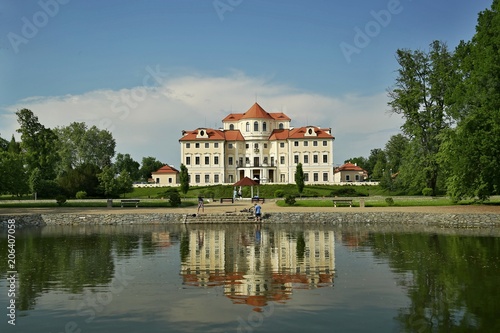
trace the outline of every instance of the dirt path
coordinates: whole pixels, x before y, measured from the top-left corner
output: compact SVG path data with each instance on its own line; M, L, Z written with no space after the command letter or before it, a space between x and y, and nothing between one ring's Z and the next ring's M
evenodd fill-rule
M500 214L500 206L486 205L452 206L383 207L310 207L279 207L273 202L261 204L263 213L284 212L352 212L356 213L371 212L416 212L434 214L444 213L457 214ZM190 208L169 208L129 207L121 208L117 207L111 208L60 207L48 208L0 208L0 215L41 214L51 214L55 213L74 214L126 214L135 213L139 214L156 213L168 213L191 214L197 212L197 208L194 206ZM243 209L251 207L249 202L244 203L238 202L233 204L229 203L210 203L205 205L205 214L218 214L228 212L238 212Z

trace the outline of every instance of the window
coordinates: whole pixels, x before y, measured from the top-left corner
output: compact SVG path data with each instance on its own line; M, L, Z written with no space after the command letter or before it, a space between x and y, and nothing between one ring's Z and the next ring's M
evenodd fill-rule
M229 175L229 183L233 183L234 181L233 175Z
M285 147L285 143L283 142L280 143L280 148L284 148Z
M246 147L247 150L249 148L249 144L247 142Z
M257 121L255 121L254 124L254 131L258 131L259 130L259 126Z
M218 165L219 163L219 156L214 156L214 165Z
M346 181L350 181L350 175L346 175L345 178Z
M318 175L319 177L318 173L313 173L313 177L315 183L316 182L318 181Z
M209 156L205 156L204 160L204 164L207 165L211 164L210 163L210 157Z
M195 143L195 148L199 148L200 146L200 144L199 143Z
M205 174L205 183L209 183L210 181L210 175L209 174Z
M294 163L297 164L299 163L299 155L294 155Z
M323 163L328 163L328 156L329 155L325 154L323 156Z
M309 181L309 173L304 173L304 180L305 182Z
M168 181L171 185L172 181L172 178L170 177L169 176Z
M280 156L280 164L283 164L281 165L285 164L285 156Z
M186 143L186 148L189 149L190 147L190 143Z
M229 128L230 130L234 130L234 124L230 124Z
M313 155L313 163L317 164L318 162L318 155L314 154L316 155Z
M284 129L284 127L283 123L279 123L278 128L280 129Z
M229 143L228 146L229 149L233 149L233 144L231 143Z
M294 146L297 147L299 146L299 142L298 141L294 141Z
M326 140L324 141L323 142L323 146L327 146L328 144Z
M310 163L309 162L308 156L309 157L308 155L307 155L302 156L304 157L304 164Z
M254 149L258 149L259 148L259 144L257 143L254 144Z
M205 148L209 148L209 143L205 143Z
M190 165L191 163L191 158L192 157L188 156L186 158L186 165Z
M195 176L195 181L196 183L200 183L200 175L198 174L196 175Z
M304 141L304 143L303 143L305 147L308 146L308 141Z
M313 141L313 146L318 146L318 141Z
M195 163L196 165L200 165L200 158L201 157L197 156L195 158Z
M219 183L219 174L215 174L214 177L214 183Z
M214 144L214 148L219 148L219 143L217 142L215 143Z
M267 131L267 123L265 122L263 122L263 130L264 132Z
M228 157L228 165L233 165L234 161L233 163L233 157Z
M323 173L323 181L327 182L328 180L328 173Z
M246 124L246 132L249 132L250 130L250 124L248 121Z
M264 145L264 148L266 148L268 147L267 143L264 143L263 147Z

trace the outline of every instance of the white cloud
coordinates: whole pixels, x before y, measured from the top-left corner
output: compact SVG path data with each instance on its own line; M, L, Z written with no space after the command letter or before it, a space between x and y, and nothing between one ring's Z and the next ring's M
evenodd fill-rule
M244 112L251 107L256 97L260 105L269 112L283 111L291 118L293 126L315 125L327 128L331 127L336 140L334 154L336 164L340 164L349 157L363 156L367 157L371 149L384 147L390 136L397 133L402 122L399 116L387 114L387 98L385 92L371 96L349 95L337 97L301 91L291 86L273 82L273 77L250 77L235 70L231 75L223 77L203 76L198 74L159 78L154 86L140 86L129 89L92 91L79 95L32 97L6 108L6 113L0 115L0 132L3 138L10 138L18 126L14 113L19 109L27 108L33 111L43 125L48 127L65 126L75 121L109 129L117 142L117 152L128 153L139 162L145 156L153 156L162 161L178 167L180 163L180 152L178 140L181 136L181 130L189 130L204 126L217 128L222 126L221 120L230 112Z

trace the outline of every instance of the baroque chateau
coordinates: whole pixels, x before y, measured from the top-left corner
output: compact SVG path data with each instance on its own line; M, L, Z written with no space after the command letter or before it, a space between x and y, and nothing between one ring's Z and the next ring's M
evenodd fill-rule
M191 185L233 184L246 176L262 183L295 183L295 173L297 165L301 162L307 184L328 184L334 182L333 145L335 139L330 128L322 128L315 126L291 127L291 119L283 112L271 113L266 111L256 102L250 109L243 113L231 113L222 120L223 127L219 129L201 127L194 130L184 130L179 140L181 147L181 162L187 167Z

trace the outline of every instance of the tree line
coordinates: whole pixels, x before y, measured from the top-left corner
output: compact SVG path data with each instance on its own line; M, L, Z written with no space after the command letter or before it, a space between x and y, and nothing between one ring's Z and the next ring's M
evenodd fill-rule
M10 142L0 136L0 194L9 194L15 196L30 194L40 198L53 198L61 195L71 198L84 198L115 197L133 190L133 181L146 181L151 177L151 173L165 165L153 157L143 157L141 165L128 154L115 153L116 142L112 135L109 131L99 129L95 126L90 127L83 122L74 122L67 126L58 127L53 129L45 127L31 110L21 109L16 114L19 126L17 130L21 138L20 142L16 141L13 134Z
M500 6L500 0L494 0L491 8L479 13L475 34L470 41L462 41L452 52L443 41L433 41L427 51L403 49L397 50L396 57L399 67L394 85L388 89L390 112L401 115L404 121L400 133L391 137L384 148L372 149L369 158L358 157L348 160L366 169L373 179L380 181L385 188L403 193L433 195L446 194L456 201L472 198L483 201L494 195L500 194Z

